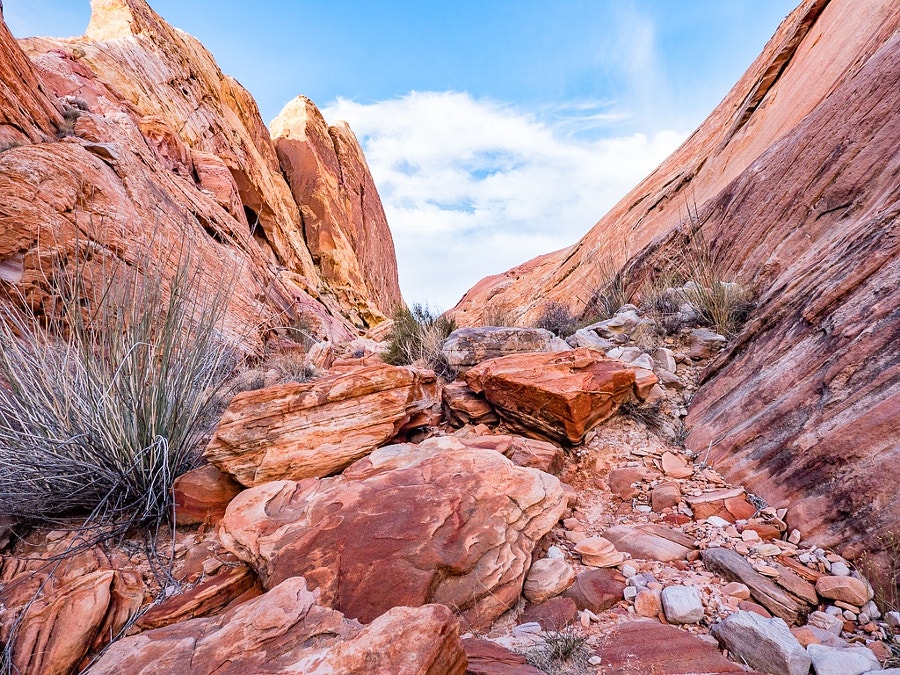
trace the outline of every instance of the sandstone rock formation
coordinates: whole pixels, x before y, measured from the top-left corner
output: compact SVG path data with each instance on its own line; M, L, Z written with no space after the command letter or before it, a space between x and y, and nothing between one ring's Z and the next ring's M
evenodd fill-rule
M218 533L227 548L256 568L267 589L290 577L304 575L321 593L322 602L366 623L396 605L418 606L432 601L452 607L470 624L484 626L515 604L521 592L535 542L555 525L567 504L558 479L537 470L517 467L495 451L470 449L454 438L431 438L419 444L382 447L349 467L340 476L318 480L270 482L242 492L229 506Z
M403 303L399 289L394 248L384 211L361 149L353 133L345 123L328 126L318 109L308 98L299 97L286 105L270 127L282 169L295 201L299 205L305 240L318 267L344 306L359 311L368 326L377 323L380 317L371 314L371 305L387 314Z
M136 675L153 673L194 674L300 673L325 675L331 673L397 675L462 675L465 671L466 658L459 639L457 622L449 610L439 605L429 605L419 608L398 607L363 627L358 622L345 619L339 612L319 605L316 594L308 590L304 578L288 578L264 595L241 605L218 617L194 619L126 638L114 644L91 669L92 674L132 673Z
M516 353L568 351L569 346L548 330L537 328L489 327L461 328L452 332L442 346L442 352L449 366L463 373L472 367L484 361Z
M473 391L484 396L504 418L528 430L532 430L563 443L578 444L592 428L612 415L621 403L632 398L635 393L635 374L620 362L603 357L599 352L584 347L567 352L515 354L486 361L468 371L464 378Z
M821 544L839 544L850 554L880 546L874 535L900 528L900 504L894 494L898 477L896 421L900 408L900 320L900 259L898 169L900 73L900 6L891 1L805 0L785 20L760 55L717 108L688 140L612 209L579 243L477 283L452 312L460 324L473 324L497 307L524 307L523 323L534 319L548 300L584 307L604 282L597 260L612 260L636 287L698 230L712 247L722 278L757 284L759 295L755 317L708 371L690 410L688 448L708 455L717 470L773 503L800 504L795 523ZM624 255L617 249L624 240L631 247Z
M327 476L339 471L396 436L404 427L422 425L421 416L438 402L435 375L430 372L381 364L334 373L307 382L285 384L241 393L232 400L205 452L208 460L247 487L278 479L299 479Z
M46 276L59 265L72 265L76 247L92 249L88 274L101 274L120 265L151 273L162 268L164 280L172 276L179 250L200 273L200 295L231 285L227 330L238 337L252 336L260 325L282 325L303 319L320 337L343 338L379 322L400 302L393 248L383 217L358 221L372 241L334 254L351 266L364 267L383 280L379 286L343 274L313 259L301 222L301 208L285 180L274 145L252 98L236 81L221 72L209 52L192 37L167 25L143 0L93 0L91 21L85 36L72 39L29 38L16 43L4 24L0 29L0 103L0 275L40 311L48 305ZM341 127L338 156L351 191L366 189L366 213L382 213L377 193L350 131ZM353 220L357 206L343 203L330 217L337 221ZM313 248L319 261L332 256L328 241L317 240ZM284 170L292 175L327 168L308 164L297 168L287 165Z

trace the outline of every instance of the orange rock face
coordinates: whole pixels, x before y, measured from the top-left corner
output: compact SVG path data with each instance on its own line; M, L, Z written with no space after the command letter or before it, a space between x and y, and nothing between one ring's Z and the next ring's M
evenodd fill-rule
M309 591L303 578L296 577L287 580L270 591L217 617L194 619L149 631L117 641L96 663L90 672L101 674L133 673L137 675L155 673L245 675L249 673L343 673L357 675L375 673L464 675L466 659L458 634L458 623L449 610L436 604L417 608L400 607L387 613L363 628L358 622L345 619L339 612L319 605L317 594Z
M241 393L232 400L205 452L206 459L247 487L274 480L329 476L392 439L405 427L421 425L420 417L438 403L436 379L432 372L391 366L382 363L332 374L305 383L291 383Z
M559 480L538 470L518 467L493 450L470 449L452 437L437 437L415 445L386 446L350 466L340 476L317 480L271 482L242 492L229 506L218 532L225 547L253 566L269 589L290 576L303 575L320 591L323 602L365 623L393 607L437 602L454 609L471 625L485 626L517 603L536 542L556 524L567 505Z
M388 316L401 302L393 243L381 202L357 139L345 123L329 127L315 105L304 96L289 102L272 124L271 130L280 162L295 201L299 205L305 239L318 266L343 304L363 314L360 318L371 326L384 316L366 316L371 304Z
M283 176L275 146L251 96L234 80L221 72L210 54L192 37L167 25L143 0L93 0L91 22L85 36L73 39L32 38L16 43L4 26L0 30L0 150L0 278L17 286L31 304L39 307L45 299L44 274L52 262L70 258L76 241L92 240L99 258L149 269L172 266L160 253L167 248L187 250L202 276L200 294L233 283L229 330L244 337L260 325L304 318L320 336L342 340L383 320L399 301L393 245L365 162L348 129L341 131L340 167L350 176L349 193L367 191L364 214L353 220L359 201L348 199L336 205L335 219L358 226L349 248L336 241L332 252L327 238L315 241L315 260L306 241L299 205ZM323 263L333 255L383 281L380 285ZM306 164L293 173L329 169ZM160 248L147 255L151 239Z
M504 418L558 441L573 444L580 444L589 430L612 415L619 405L634 394L635 374L619 361L605 358L595 350L581 348L568 352L515 354L483 362L466 373L465 379L473 391L484 396Z
M847 555L878 548L877 534L900 530L900 506L894 490L900 476L896 422L900 413L900 321L900 238L897 233L900 82L900 5L888 1L806 0L789 15L743 77L694 134L618 204L579 243L478 283L453 311L459 323L471 325L494 307L522 306L526 322L535 318L548 299L583 306L604 282L597 261L607 258L625 266L627 276L638 284L680 239L689 225L698 225L716 253L723 278L757 285L760 293L756 316L708 370L687 417L689 450L710 452L710 461L732 482L742 484L771 503L790 507L789 519L811 542L840 546ZM619 249L625 240L631 247L623 257Z

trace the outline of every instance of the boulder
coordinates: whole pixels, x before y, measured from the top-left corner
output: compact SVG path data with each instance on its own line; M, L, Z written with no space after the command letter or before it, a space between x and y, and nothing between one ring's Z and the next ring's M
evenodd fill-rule
M712 330L705 328L697 328L690 331L690 339L688 352L688 356L693 359L704 359L712 357L725 347L727 343L726 337Z
M715 646L682 630L653 621L631 621L619 625L603 638L596 653L602 660L604 670L619 675L685 675L689 673L744 675L744 671L736 664L728 661Z
M668 481L659 483L651 492L651 506L654 512L661 512L666 509L677 507L681 500L682 496L681 490L678 483Z
M816 581L815 588L816 592L824 598L848 603L857 607L861 607L873 597L873 590L867 583L857 578L845 576L822 576Z
M567 589L576 580L576 574L571 565L563 560L544 558L534 562L526 577L523 590L523 595L529 602L540 603L558 595Z
M176 479L173 486L175 507L175 517L178 525L200 524L208 520L214 522L222 517L228 504L244 487L213 465L205 465L184 473Z
M780 618L766 619L752 612L738 611L713 627L711 632L734 657L745 662L752 667L772 675L807 675L811 665L811 660L804 649Z
M307 382L283 384L238 394L230 403L205 451L206 459L247 487L275 480L326 476L341 470L393 438L404 428L417 426L437 400L436 377L429 371L376 364L332 373Z
M512 423L560 442L575 445L581 443L588 431L615 413L620 404L635 395L635 374L619 361L608 359L590 349L581 348L565 353L516 354L486 361L467 372L465 378L471 389L485 397L502 417Z
M696 588L687 586L668 586L662 590L661 597L662 607L668 622L675 624L688 624L697 623L704 617L704 609L700 595Z
M564 595L573 599L579 610L588 609L596 614L611 608L622 599L625 586L625 577L616 570L607 568L582 571L578 574L574 583L565 591Z
M566 498L558 479L538 470L518 467L497 452L469 448L453 437L433 437L417 445L384 446L346 469L340 476L318 480L272 482L244 491L231 502L218 531L224 546L256 569L267 589L290 577L304 575L321 593L323 602L360 621L371 621L391 607L439 602L453 608L471 625L483 626L514 605L519 597L536 542L556 524L566 507Z
M26 675L66 675L83 667L82 661L91 652L106 646L113 635L117 634L143 603L145 589L134 574L105 569L95 571L61 584L51 592L39 598L26 609L17 633L12 662L13 671Z
M218 614L234 602L254 597L262 592L255 574L244 564L222 566L218 572L182 593L173 595L154 605L142 615L131 632L141 631L158 628L190 619Z
M881 671L881 665L878 659L871 650L863 646L850 646L839 648L813 643L808 645L806 649L812 663L815 675L862 675L871 671Z
M565 461L565 455L560 447L552 443L535 439L531 439L513 435L493 434L477 437L469 437L461 439L464 444L472 448L480 448L494 450L501 453L519 466L534 468L553 474L557 474L563 469Z
M491 406L483 397L476 394L463 382L457 381L444 386L441 393L442 409L445 417L450 424L459 427L468 424L474 425L481 424L492 425L497 423L499 419Z
M244 675L251 673L326 675L332 673L351 675L417 675L421 673L464 675L466 660L458 634L458 624L450 611L439 605L427 605L419 608L397 607L376 618L367 627L346 618L339 612L319 605L317 594L309 591L303 578L293 577L286 580L261 596L240 605L217 617L192 619L125 638L115 643L100 657L90 671L98 675L126 673L137 675L165 672L174 675Z
M624 501L632 499L640 494L640 490L634 485L642 482L647 477L647 469L643 467L624 467L610 471L608 479L608 483L610 491Z
M457 329L450 334L442 347L442 353L449 366L460 372L464 372L484 361L512 354L531 352L552 352L565 351L571 348L549 331L538 328L492 327L487 326L474 328L470 327Z
M633 526L616 526L606 529L603 534L604 538L613 543L617 550L630 554L633 558L666 562L685 559L688 554L694 547L692 539L670 528L650 524Z
M774 615L781 618L789 624L800 623L808 610L808 605L756 571L741 555L732 550L723 548L710 548L702 552L702 559L707 568L730 580L742 583L749 588L753 597Z
M575 623L578 617L578 611L575 601L568 597L563 596L550 599L538 604L528 604L518 620L518 624L537 623L543 631L562 631L565 627Z
M490 640L475 638L465 638L461 641L468 660L466 675L543 675L541 671L528 664L524 655L506 648Z

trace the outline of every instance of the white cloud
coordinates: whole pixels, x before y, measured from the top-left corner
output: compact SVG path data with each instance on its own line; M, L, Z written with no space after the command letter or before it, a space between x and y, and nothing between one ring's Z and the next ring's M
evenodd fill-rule
M347 120L361 141L384 205L397 250L401 287L407 302L426 301L445 309L454 305L465 291L486 275L498 273L535 256L573 244L621 197L661 161L686 137L673 131L588 140L572 135L572 130L610 121L602 105L583 103L540 117L492 101L478 100L460 92L413 92L396 99L366 104L340 99L322 110L329 121Z

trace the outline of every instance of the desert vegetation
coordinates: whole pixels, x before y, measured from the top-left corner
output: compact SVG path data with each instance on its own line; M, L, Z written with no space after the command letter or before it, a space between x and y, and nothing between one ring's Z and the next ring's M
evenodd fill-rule
M388 348L383 357L385 362L394 365L405 365L420 363L433 370L440 375L452 380L453 375L441 351L442 343L456 328L455 320L434 310L426 304L415 303L412 308L402 307L396 310L393 316L393 324L388 340Z

